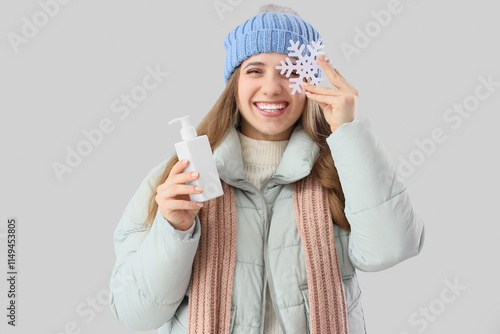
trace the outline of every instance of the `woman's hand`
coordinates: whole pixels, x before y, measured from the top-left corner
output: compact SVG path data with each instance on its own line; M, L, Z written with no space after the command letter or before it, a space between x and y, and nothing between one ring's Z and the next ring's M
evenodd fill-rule
M306 91L306 96L311 99L317 102L323 110L326 119L333 133L341 124L353 121L357 116L357 109L359 92L354 87L350 85L344 77L325 60L326 56L318 56L317 61L333 85L338 88L317 86L303 82L302 86Z
M188 166L188 161L182 160L176 163L172 168L165 182L158 187L155 199L164 218L169 221L174 228L183 231L187 230L192 226L195 217L204 203L190 201L189 194L199 194L203 192L203 187L199 187L192 185L186 185L186 182L197 180L199 176L199 172L180 173Z

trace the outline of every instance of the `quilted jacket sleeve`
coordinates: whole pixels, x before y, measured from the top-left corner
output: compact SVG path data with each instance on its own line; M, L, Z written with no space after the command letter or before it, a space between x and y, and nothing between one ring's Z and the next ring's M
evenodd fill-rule
M424 236L424 223L414 210L408 192L397 174L396 169L392 163L390 157L375 135L369 120L364 118L357 118L351 122L343 124L327 138L338 173L346 201L345 206L345 214L351 226L351 230L349 242L349 257L353 265L358 269L364 271L377 271L385 269L418 254L423 246Z
M159 209L151 229L141 227L147 215L148 199L151 192L155 192L154 181L164 171L166 160L152 170L144 180L128 204L114 233L114 242L116 257L115 265L112 272L110 286L110 306L113 313L125 326L137 330L148 330L158 328L171 319L175 313L177 308L183 299L189 286L192 266L200 236L199 221L197 217L193 234L175 230L168 221L164 219Z

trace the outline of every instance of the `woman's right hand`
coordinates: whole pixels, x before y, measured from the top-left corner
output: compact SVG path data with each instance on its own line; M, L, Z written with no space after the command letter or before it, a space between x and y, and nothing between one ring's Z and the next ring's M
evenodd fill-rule
M201 202L194 202L190 200L189 194L199 194L203 192L203 187L191 185L186 185L186 182L197 180L199 176L198 172L181 173L188 165L188 160L180 160L172 168L165 182L158 187L155 199L164 218L169 221L174 228L183 231L188 230L192 225L196 216L203 205Z

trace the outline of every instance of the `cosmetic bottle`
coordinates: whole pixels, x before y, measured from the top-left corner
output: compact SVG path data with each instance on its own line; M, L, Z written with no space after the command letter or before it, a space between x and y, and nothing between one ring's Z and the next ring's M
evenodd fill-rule
M203 202L223 195L223 191L219 176L213 157L211 148L208 139L206 135L198 136L195 128L190 124L189 115L171 120L168 124L180 121L182 125L181 133L182 141L175 144L175 149L179 160L188 160L188 165L183 172L199 172L199 179L185 183L203 187L203 192L199 194L189 194L191 201Z

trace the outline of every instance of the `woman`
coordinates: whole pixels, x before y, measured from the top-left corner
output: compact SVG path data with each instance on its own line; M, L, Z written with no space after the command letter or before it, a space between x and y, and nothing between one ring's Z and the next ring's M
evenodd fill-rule
M366 271L383 270L419 253L423 244L424 226L412 207L408 194L389 158L375 136L369 121L357 117L358 91L321 56L317 61L334 88L314 86L304 82L300 93L291 94L289 79L275 67L286 58L289 39L306 44L319 40L319 32L289 9L270 5L232 31L223 42L227 52L225 71L226 88L212 109L200 123L197 133L208 135L224 190L224 196L202 203L189 201L189 194L201 193L203 189L185 183L198 178L198 173L182 173L189 162L173 158L166 160L150 172L128 205L116 230L114 239L117 258L112 276L110 305L115 316L126 326L139 330L159 328L160 333L366 333L355 269Z

